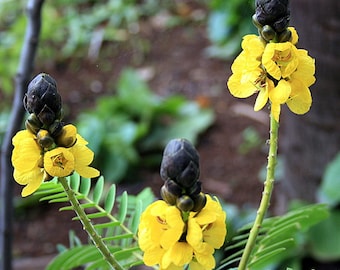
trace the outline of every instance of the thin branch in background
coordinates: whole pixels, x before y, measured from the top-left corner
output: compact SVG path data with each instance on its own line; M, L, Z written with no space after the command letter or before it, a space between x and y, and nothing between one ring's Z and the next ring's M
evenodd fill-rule
M0 186L0 269L4 269L8 270L12 269L12 222L13 204L12 200L13 194L13 168L11 164L12 138L21 126L24 113L23 103L22 103L25 92L33 70L34 62L38 44L41 25L41 10L44 0L29 0L27 4L27 11L28 21L17 74L15 80L15 90L13 103L10 118L1 148L1 163Z

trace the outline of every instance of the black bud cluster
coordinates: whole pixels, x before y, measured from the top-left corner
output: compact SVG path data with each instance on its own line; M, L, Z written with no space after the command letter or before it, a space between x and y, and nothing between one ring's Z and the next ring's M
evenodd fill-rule
M57 136L61 132L63 125L61 122L62 114L62 106L61 97L58 92L56 82L50 75L44 73L40 73L29 83L27 93L26 93L23 101L25 109L31 114L26 121L26 128L35 134L42 128L49 130L52 136Z
M161 196L168 204L177 206L181 210L185 212L191 211L198 212L206 205L206 197L201 191L201 183L198 179L200 174L199 163L199 155L197 151L189 141L185 139L172 139L167 145L164 150L163 157L161 165L160 174L162 178L165 182L161 189Z
M268 42L271 40L276 39L276 41L281 42L289 41L291 37L291 32L287 28L289 24L290 18L289 0L255 0L255 13L253 16L253 21L255 25L259 30L259 32L263 39Z

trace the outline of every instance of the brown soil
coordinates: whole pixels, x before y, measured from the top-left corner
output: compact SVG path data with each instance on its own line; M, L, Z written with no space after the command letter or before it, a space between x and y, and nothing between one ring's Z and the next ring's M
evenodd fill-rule
M216 121L200 138L197 147L200 154L201 172L201 179L204 191L215 194L226 202L243 206L248 204L256 207L261 195L262 185L258 178L259 169L266 163L266 155L265 142L267 138L268 128L266 114L252 112L252 99L240 100L233 98L227 90L225 85L230 72L230 62L213 59L206 57L205 50L209 43L206 37L205 26L201 24L192 23L185 26L168 29L159 29L149 24L145 24L142 28L142 40L150 46L149 51L145 53L137 52L131 43L119 44L105 44L101 57L93 62L88 59L79 59L72 62L65 62L54 64L49 67L37 67L36 73L43 71L49 73L56 79L65 104L67 117L64 121L71 121L81 110L94 106L96 98L106 93L108 89L112 89L121 71L125 67L131 66L143 71L151 71L152 75L148 83L154 91L161 95L166 96L175 93L183 94L190 99L199 101L203 106L211 106L216 114ZM26 209L24 214L17 215L14 224L14 254L16 258L26 258L39 257L56 253L56 243L68 244L68 233L71 228L84 237L81 226L77 221L70 221L74 213L66 212L58 212L59 205L40 204L32 208ZM242 141L242 131L250 126L257 130L263 140L263 148L259 147L251 150L246 154L240 154L238 150ZM162 181L157 171L142 172L147 176L144 183L131 186L125 183L117 186L120 191L125 189L132 193L139 192L145 186L152 186L157 196ZM22 269L18 260L15 269Z

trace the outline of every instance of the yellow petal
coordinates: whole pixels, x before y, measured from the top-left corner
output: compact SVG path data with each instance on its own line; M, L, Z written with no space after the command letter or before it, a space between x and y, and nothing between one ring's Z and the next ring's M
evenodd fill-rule
M44 158L44 167L47 173L52 176L63 177L70 175L74 170L74 159L73 155L67 148L59 147L45 153Z
M259 111L260 110L267 104L268 100L269 91L274 88L274 84L271 80L267 78L265 87L264 87L260 90L255 102L254 109L255 111Z
M66 147L70 147L71 146L76 142L77 138L77 130L75 126L70 124L63 127L60 135L57 136L56 142L58 146Z
M186 239L189 244L194 247L202 242L203 238L202 230L200 226L195 220L194 218L189 218L188 223L187 234Z
M268 91L264 90L260 91L259 92L259 93L256 99L254 107L254 111L258 111L262 109L267 103L268 99Z
M280 69L273 59L275 55L276 43L269 43L265 48L264 52L262 56L262 63L264 66L266 70L274 79L279 80L281 77L281 71Z
M146 250L144 253L143 258L144 264L148 266L152 266L158 264L160 264L162 258L165 252L166 251L160 248L155 247L152 249Z
M213 255L211 253L210 255L204 254L195 253L195 257L199 263L205 267L207 269L211 269L215 268L215 260Z
M162 259L162 267L167 268L171 263L177 266L182 266L189 263L192 259L193 253L193 248L188 244L184 242L177 242L167 251L165 253Z
M279 118L281 109L281 105L280 104L276 104L272 103L271 106L271 113L274 118L277 121L275 122L279 122Z
M290 30L292 35L291 38L290 42L295 45L297 44L298 40L298 35L296 29L293 27L288 27L288 30Z
M310 108L312 103L312 97L310 91L301 81L297 80L292 80L291 84L292 86L292 93L291 98L287 101L287 105L288 107L293 113L298 114L303 114L309 111Z
M13 139L14 148L12 154L12 163L14 167L20 171L24 172L25 171L29 171L36 167L41 156L41 149L32 136L26 136L30 132L20 132L19 136L16 135Z
M272 102L273 103L281 104L285 103L288 99L290 95L291 91L291 87L290 83L285 80L280 80L277 85L278 86L274 87L270 92L269 90L269 98Z
M29 182L36 181L40 182L43 181L39 179L43 179L44 171L42 168L37 167L27 172L23 172L16 169L14 169L13 176L15 180L18 184L25 185L29 183Z
M43 181L43 180L42 176L41 178L37 178L30 182L23 188L22 193L21 192L22 197L25 197L32 194L33 193L38 189Z
M94 153L86 146L78 143L78 140L75 145L72 147L67 149L69 149L69 150L73 155L76 161L78 167L79 166L86 166L90 164L93 160L94 156Z
M315 81L314 72L315 74L315 59L309 56L307 51L305 50L299 49L298 51L298 55L299 63L295 72L291 75L291 79L298 79L304 83L307 87L311 86Z
M189 266L190 270L204 270L208 269L196 261L191 261L193 262L190 262Z

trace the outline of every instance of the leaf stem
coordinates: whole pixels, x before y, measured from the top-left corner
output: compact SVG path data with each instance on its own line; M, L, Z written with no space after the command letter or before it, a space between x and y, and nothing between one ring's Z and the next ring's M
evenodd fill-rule
M270 118L270 132L269 149L267 170L266 179L264 183L264 189L262 195L261 201L258 209L256 218L252 227L250 231L249 237L239 265L238 270L242 270L246 269L247 264L252 251L256 242L257 237L263 221L265 215L270 204L270 200L274 184L275 169L277 161L278 135L279 124L274 118L271 113Z
M108 263L115 269L120 270L124 270L124 268L120 265L101 238L98 234L93 225L90 221L86 214L84 210L81 206L76 196L74 191L70 188L69 184L65 177L59 177L58 180L62 185L74 210L82 223L84 228L96 246L102 254Z

